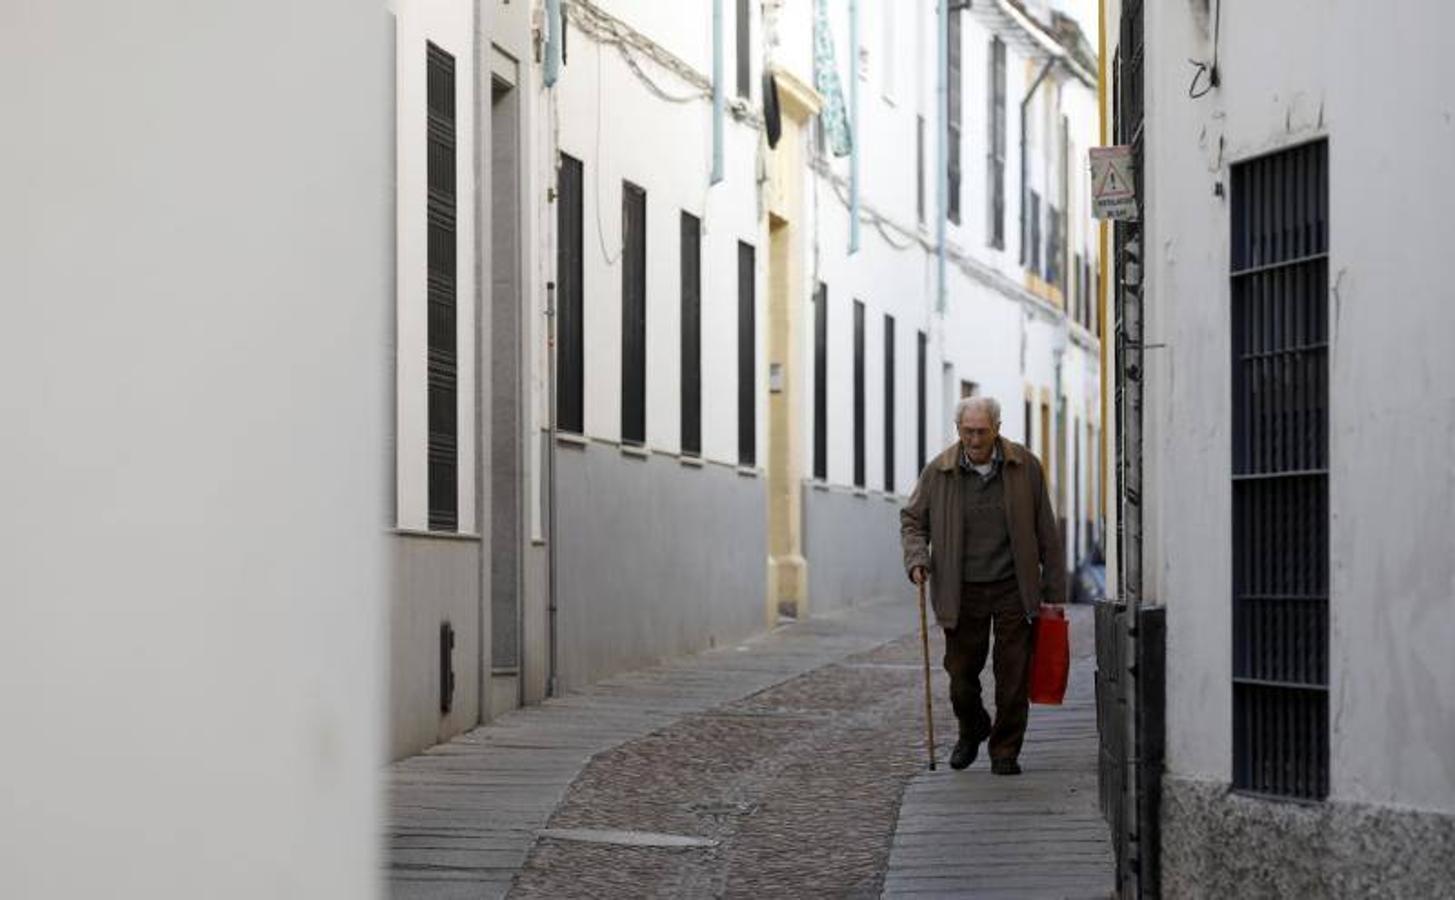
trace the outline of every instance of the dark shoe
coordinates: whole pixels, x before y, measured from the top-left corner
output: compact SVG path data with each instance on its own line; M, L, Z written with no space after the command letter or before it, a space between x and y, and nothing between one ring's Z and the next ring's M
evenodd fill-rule
M1000 759L992 759L991 764L992 772L997 775L1017 775L1021 774L1022 770L1015 758L1002 758Z
M950 756L950 765L952 769L963 770L973 763L976 758L981 739L968 734L961 734Z
M961 728L960 736L951 755L950 764L953 769L962 770L966 768L974 762L978 754L979 745L989 736L991 729L991 723L987 713L977 727Z

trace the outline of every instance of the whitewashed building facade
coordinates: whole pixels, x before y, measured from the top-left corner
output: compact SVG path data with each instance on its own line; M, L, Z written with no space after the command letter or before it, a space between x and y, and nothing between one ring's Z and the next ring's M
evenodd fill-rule
M925 460L954 440L949 411L966 391L998 397L1007 434L1045 457L1074 562L1099 535L1100 353L1092 286L1099 270L1083 159L1096 134L1095 58L1082 29L1055 4L980 3L947 14L946 66L956 88L940 94L936 8L928 0L823 4L791 2L654 3L574 0L555 32L556 4L440 2L400 3L397 479L399 574L394 605L394 753L408 753L512 707L671 655L739 640L779 621L907 589L899 560L897 511ZM427 42L454 58L455 366L439 333L429 336ZM849 122L853 155L835 157L818 122L827 97L815 72L815 29L825 27ZM434 390L456 413L431 437L429 342L436 341ZM940 289L937 183L946 171L945 277ZM775 93L781 136L769 147L764 86ZM942 167L935 137L943 118L959 154Z
M1165 3L1107 3L1108 115L1117 107L1117 139L1141 145L1142 233L1115 268L1142 295L1145 404L1142 417L1139 587L1143 603L1166 608L1165 771L1161 780L1161 887L1164 896L1450 897L1455 867L1455 623L1452 606L1455 487L1449 455L1455 440L1455 369L1446 345L1455 329L1447 278L1438 266L1455 180L1455 126L1437 74L1455 17L1446 5Z

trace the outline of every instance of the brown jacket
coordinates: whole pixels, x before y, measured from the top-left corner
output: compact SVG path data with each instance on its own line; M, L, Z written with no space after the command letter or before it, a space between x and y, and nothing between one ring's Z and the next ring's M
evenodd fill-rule
M901 534L906 573L921 565L929 572L928 582L935 614L942 628L955 628L959 610L962 518L959 509L960 476L958 469L961 447L957 441L927 465L901 513ZM1065 578L1058 522L1053 512L1040 461L1026 447L1001 437L999 441L1003 459L1001 475L1004 479L1005 505L1020 597L1029 615L1037 615L1042 602L1063 603Z

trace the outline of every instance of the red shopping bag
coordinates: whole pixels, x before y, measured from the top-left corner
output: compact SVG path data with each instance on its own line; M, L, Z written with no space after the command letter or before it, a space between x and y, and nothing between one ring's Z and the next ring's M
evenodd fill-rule
M1029 694L1030 703L1046 705L1058 705L1063 702L1069 671L1069 631L1064 609L1059 606L1042 606L1034 625Z

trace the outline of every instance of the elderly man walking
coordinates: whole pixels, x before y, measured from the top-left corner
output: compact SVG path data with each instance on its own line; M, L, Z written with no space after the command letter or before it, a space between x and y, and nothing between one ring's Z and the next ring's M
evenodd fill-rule
M928 581L935 615L947 638L944 665L950 676L952 705L959 724L959 738L949 760L953 769L964 769L975 760L981 742L987 740L992 772L1003 775L1020 774L1018 759L1027 723L1032 623L1042 603L1060 604L1064 596L1064 572L1058 526L1051 507L1042 463L1025 447L1000 436L1000 405L990 397L969 397L958 402L955 421L960 439L927 465L900 516L905 569L916 585ZM981 698L980 674L988 655L992 630L996 714L993 724Z

